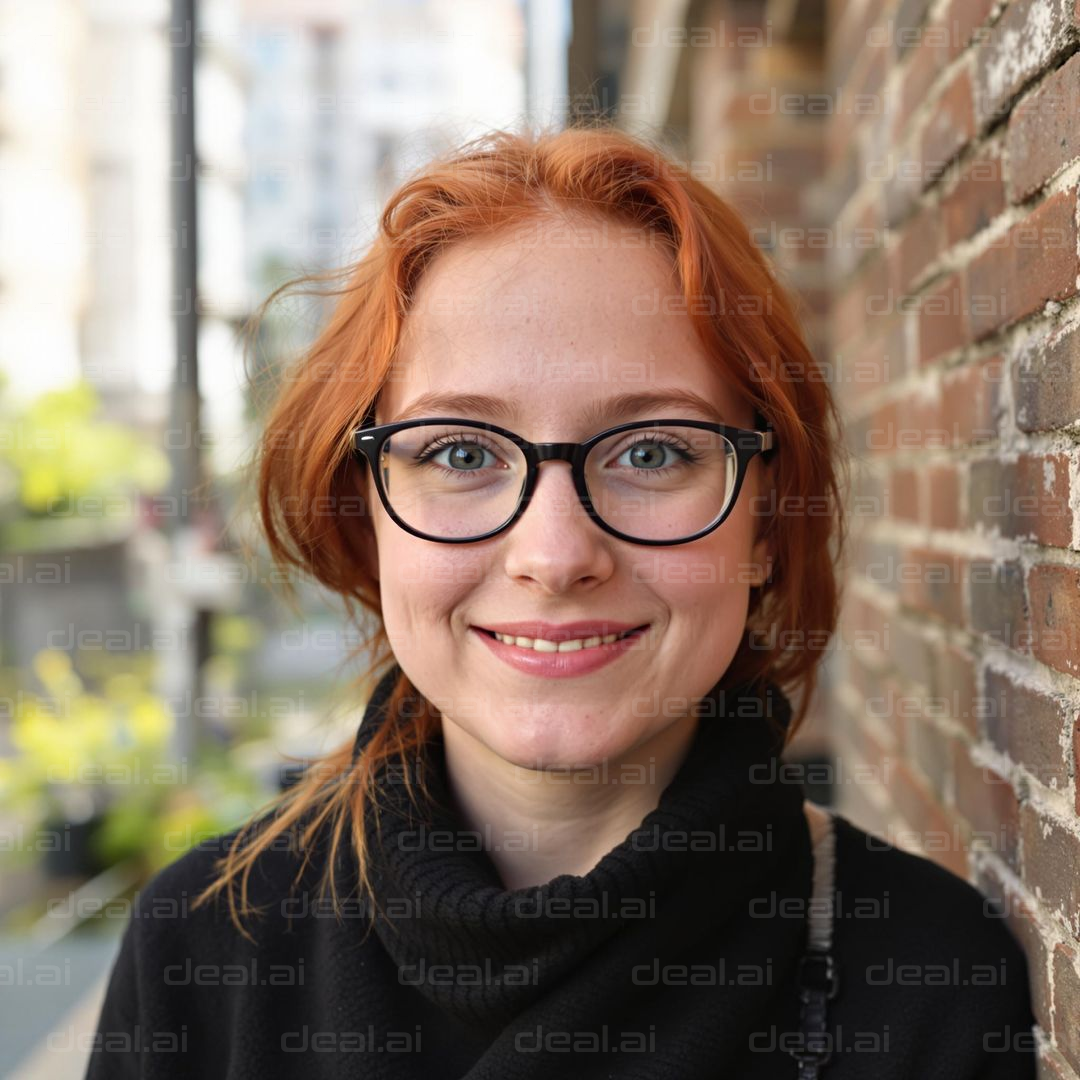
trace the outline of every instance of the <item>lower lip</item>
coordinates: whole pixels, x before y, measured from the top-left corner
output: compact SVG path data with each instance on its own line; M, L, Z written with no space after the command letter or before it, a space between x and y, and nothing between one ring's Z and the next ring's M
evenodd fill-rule
M634 648L647 633L648 627L610 643L566 652L542 652L507 644L474 627L470 627L470 632L474 634L501 660L522 673L548 678L571 678L587 674L606 666Z

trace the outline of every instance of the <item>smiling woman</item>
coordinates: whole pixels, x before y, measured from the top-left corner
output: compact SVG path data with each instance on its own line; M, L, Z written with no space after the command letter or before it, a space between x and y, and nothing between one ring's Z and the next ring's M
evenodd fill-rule
M1033 1077L1024 954L972 885L806 803L777 760L804 717L838 614L837 575L845 537L839 418L785 294L732 208L654 146L602 127L528 136L497 131L422 169L390 198L375 244L354 269L329 324L283 387L260 444L261 515L275 558L316 578L373 623L374 689L354 741L310 765L303 779L245 827L197 847L153 879L144 902L196 896L189 909L132 920L113 971L90 1075L548 1078L557 1071L583 1077ZM209 989L162 979L187 958L205 967L264 962L294 977ZM835 934L822 927L819 900L835 906ZM939 974L992 970L992 983ZM361 496L367 516L332 512ZM132 1043L161 1037L158 1052Z

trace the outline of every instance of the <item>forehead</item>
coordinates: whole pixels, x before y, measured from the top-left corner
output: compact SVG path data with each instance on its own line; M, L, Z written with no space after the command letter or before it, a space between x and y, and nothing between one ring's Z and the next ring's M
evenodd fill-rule
M501 420L523 422L572 421L590 429L603 419L603 405L616 397L655 395L661 390L702 398L712 417L739 424L749 415L695 333L669 253L646 234L619 224L544 219L515 230L458 244L439 256L421 278L408 315L391 379L380 394L379 421L406 415L477 415L476 409L412 408L434 394L464 394L505 400ZM671 415L694 415L687 401ZM633 416L612 414L613 423Z

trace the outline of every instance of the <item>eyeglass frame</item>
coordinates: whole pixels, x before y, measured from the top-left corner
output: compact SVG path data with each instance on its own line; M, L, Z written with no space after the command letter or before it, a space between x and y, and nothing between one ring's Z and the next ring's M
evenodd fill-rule
M433 417L401 420L381 425L368 424L352 431L351 448L357 460L368 465L383 507L394 522L410 534L431 542L457 544L478 542L496 536L513 526L530 503L539 479L539 465L548 461L563 461L571 465L573 481L580 503L592 520L605 532L627 542L649 546L679 546L704 537L723 524L737 503L747 468L754 457L776 449L776 432L767 423L763 431L692 419L668 418L632 421L602 431L583 442L534 443L503 427L483 421L453 417ZM711 431L724 437L735 448L737 468L734 488L727 506L715 522L691 536L674 541L641 539L622 533L609 524L596 512L588 492L584 470L584 462L592 448L607 438L633 428L674 425ZM495 433L512 442L523 452L526 460L526 477L515 511L503 524L486 533L466 538L435 537L421 532L409 525L393 510L379 474L378 456L386 439L404 429L435 425L463 425Z

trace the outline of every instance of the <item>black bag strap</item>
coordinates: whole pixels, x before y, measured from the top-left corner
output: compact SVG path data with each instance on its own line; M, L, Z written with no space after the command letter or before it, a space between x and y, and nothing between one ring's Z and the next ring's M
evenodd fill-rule
M825 811L827 818L827 830L814 847L813 899L808 920L808 944L798 968L798 983L801 1005L798 1047L789 1051L798 1063L797 1080L818 1080L833 1051L827 1025L827 1002L836 996L839 984L838 973L832 953L833 920L835 909L835 826L833 815L826 808L819 808Z

